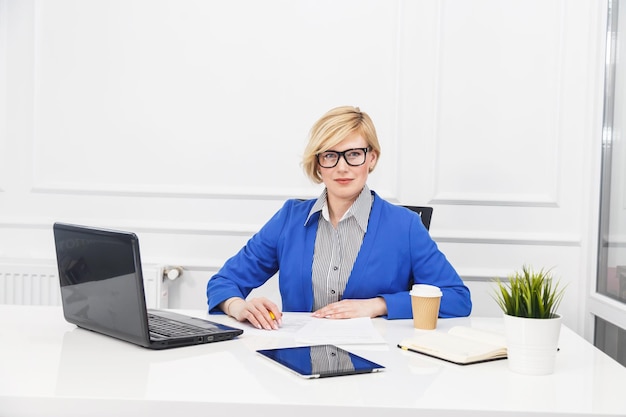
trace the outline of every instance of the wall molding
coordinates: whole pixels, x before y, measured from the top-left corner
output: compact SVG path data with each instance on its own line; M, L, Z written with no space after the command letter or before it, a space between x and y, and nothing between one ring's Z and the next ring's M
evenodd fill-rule
M432 232L431 235L434 240L440 243L471 244L508 245L562 247L581 247L581 236L570 234L557 234L521 233L517 232L505 233L497 233L482 232L470 233L458 231ZM253 224L249 223L233 224L229 223L219 224L171 222L161 222L127 223L114 220L107 222L100 219L96 222L86 219L81 223L95 226L106 223L108 228L114 228L152 234L211 236L251 236L261 228L263 224ZM21 219L0 219L0 229L31 229L50 230L54 221L29 221Z
M511 194L507 196L500 194L485 194L481 195L473 194L445 193L439 193L429 201L430 204L451 205L495 206L502 207L529 207L552 208L559 208L559 205L555 197L550 195L524 194Z
M86 196L142 197L155 198L227 199L246 200L285 200L291 198L317 198L318 192L309 188L294 188L288 189L276 187L261 188L257 187L216 187L212 186L204 187L175 186L159 185L135 184L122 186L116 185L97 186L82 184L40 183L31 188L31 193L42 194L52 194Z
M72 195L81 196L137 197L150 198L204 199L212 199L216 200L223 199L246 200L283 201L293 198L301 198L306 199L317 198L321 192L317 185L310 187L284 188L278 187L221 187L213 186L199 187L137 184L121 186L117 185L97 186L81 184L38 183L29 190L35 194ZM385 188L377 187L376 192L391 202L398 202L398 197L386 197L397 194Z
M502 233L483 233L451 232L449 231L444 233L431 233L434 240L440 243L477 244L508 245L535 246L576 247L580 247L582 243L580 236L569 234L555 234L524 233L514 232L508 234Z
M8 160L8 152L6 151L8 140L7 122L8 118L8 106L7 89L8 79L7 75L8 67L8 21L8 2L4 1L0 3L0 158L0 193L6 192L4 183L8 174L6 167Z
M566 60L566 44L567 38L565 16L566 12L565 1L561 0L558 4L554 25L554 32L557 43L553 54L556 58L550 75L555 85L553 90L545 93L544 99L549 100L550 106L550 122L546 125L545 138L551 140L548 156L553 156L548 178L542 182L547 192L538 194L518 193L507 194L503 193L493 194L477 192L458 193L446 191L443 187L441 176L437 169L433 169L433 197L430 201L434 204L461 205L538 207L559 207L558 199L561 194L562 155L559 159L566 134L564 123L563 97L566 79L565 72L568 68ZM440 161L442 157L441 145L447 138L442 135L442 120L447 97L444 96L443 87L446 80L443 79L445 50L450 47L444 43L444 34L446 30L445 11L444 6L439 5L436 28L437 56L435 74L437 74L433 81L435 94L434 100L435 108L432 119L434 141L436 145L433 157L435 161ZM438 162L435 166L444 166Z
M0 258L0 271L5 272L18 272L22 273L26 272L36 274L57 274L56 263L55 259L43 258L21 259L4 259ZM492 282L495 276L505 278L512 271L496 270L467 270L457 269L457 271L464 281L471 282ZM208 272L215 273L220 269L223 263L217 260L211 260L203 259L201 263L190 260L173 265L182 267L183 271L198 272L204 273ZM155 260L150 260L143 263L144 268L151 271L156 270L162 265L170 264L163 262L155 262Z

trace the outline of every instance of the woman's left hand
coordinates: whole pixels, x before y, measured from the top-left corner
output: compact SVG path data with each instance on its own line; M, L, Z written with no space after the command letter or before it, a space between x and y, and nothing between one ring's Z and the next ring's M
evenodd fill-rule
M370 299L345 299L338 302L332 303L314 312L312 316L320 318L341 319L363 317L378 317L387 313L386 303L383 297L377 297Z

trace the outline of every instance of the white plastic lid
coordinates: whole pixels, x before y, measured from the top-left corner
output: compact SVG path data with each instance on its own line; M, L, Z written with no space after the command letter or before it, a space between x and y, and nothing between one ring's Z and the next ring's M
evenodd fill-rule
M439 287L431 285L425 284L414 284L410 293L412 296L429 297L441 297L442 293Z

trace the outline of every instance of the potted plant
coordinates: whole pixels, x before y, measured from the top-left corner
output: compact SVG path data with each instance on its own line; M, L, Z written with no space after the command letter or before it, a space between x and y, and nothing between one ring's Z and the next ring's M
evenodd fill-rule
M556 313L564 294L564 289L554 277L551 271L543 269L535 270L531 267L524 265L521 270L516 272L509 276L507 282L496 278L496 289L494 293L494 297L504 314L504 322L509 368L516 372L533 375L543 375L552 373L554 369L561 325L561 315Z

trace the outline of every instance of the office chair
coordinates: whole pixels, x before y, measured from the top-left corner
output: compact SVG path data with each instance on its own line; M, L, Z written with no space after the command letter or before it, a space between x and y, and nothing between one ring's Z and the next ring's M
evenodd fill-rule
M404 205L403 207L407 208L412 211L416 212L420 217L426 229L429 230L430 225L433 211L433 207L417 206L412 206Z
M414 206L404 205L402 206L418 214L421 219L423 224L428 231L429 229L433 212L433 207L421 206ZM300 201L304 201L304 199L297 199Z

